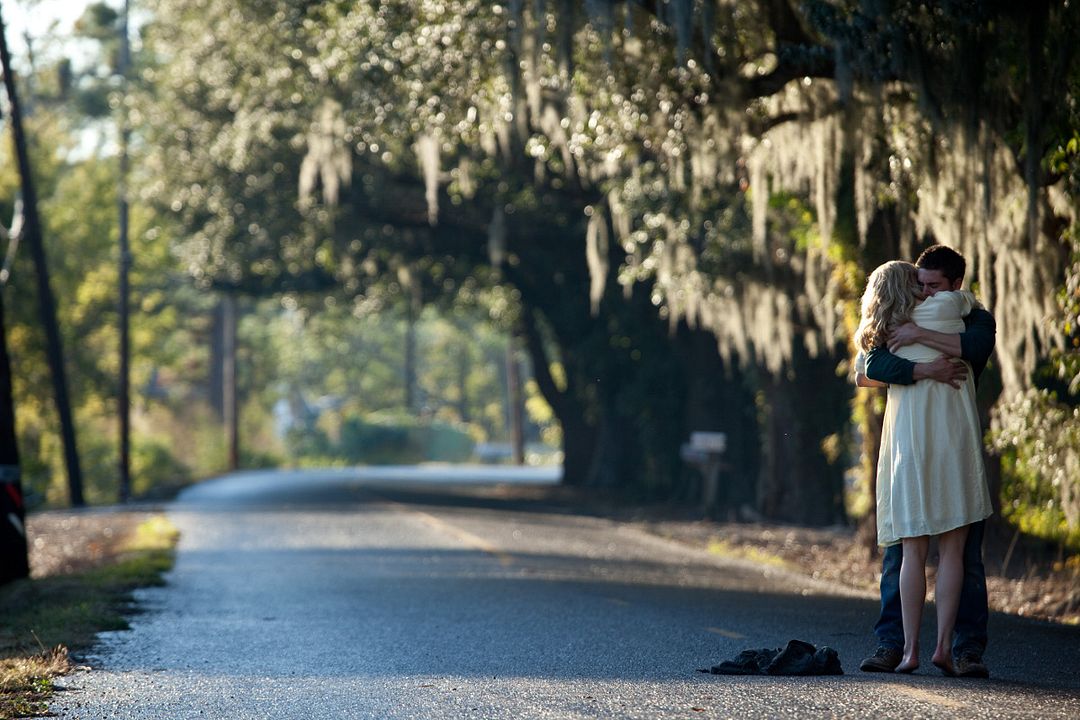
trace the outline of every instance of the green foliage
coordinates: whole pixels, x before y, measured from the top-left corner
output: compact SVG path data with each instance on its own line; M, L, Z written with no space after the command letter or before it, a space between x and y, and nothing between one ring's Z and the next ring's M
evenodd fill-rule
M562 431L552 409L541 393L535 380L529 380L525 385L525 410L529 419L540 428L539 435L539 441L551 448L562 448ZM562 383L565 387L565 374L561 366L556 364L552 369L552 374L557 378L562 378Z
M136 497L151 495L156 489L164 487L179 487L189 482L196 468L196 462L189 465L181 461L168 437L153 437L140 435L136 437L132 447L131 460L132 492Z
M1070 396L1076 397L1080 396L1080 228L1074 225L1068 231L1071 239L1073 250L1071 263L1066 269L1065 280L1058 294L1057 301L1062 314L1061 322L1062 346L1052 350L1050 354L1050 367L1057 381L1065 385L1066 391ZM1080 169L1080 161L1075 161L1075 165ZM1076 188L1080 189L1080 184L1073 184Z
M75 32L80 36L97 40L107 44L114 43L118 33L118 27L120 16L116 9L104 2L97 2L89 5L75 25Z
M1020 529L1031 534L1080 548L1080 409L1075 400L1064 402L1054 392L1039 388L1033 388L1017 396L1000 401L994 409L993 427L989 435L990 444L1002 457L1002 482L1001 499L1003 514Z
M996 407L991 442L1003 456L1002 506L1005 513L1021 529L1046 538L1069 543L1073 547L1080 548L1080 328L1077 323L1080 315L1080 235L1074 227L1069 231L1073 249L1072 263L1068 266L1065 282L1057 298L1063 327L1064 346L1052 352L1036 381L1041 384L1014 398L1005 399Z
M606 447L603 462L584 461L614 484L638 484L659 495L678 487L678 445L685 440L685 378L670 370L680 354L668 335L678 318L693 314L702 291L722 293L770 274L755 266L743 191L722 163L736 160L715 136L728 110L742 118L745 108L726 108L712 98L743 98L741 89L718 88L707 66L730 78L768 71L771 40L766 16L719 9L709 41L725 48L706 63L683 63L663 22L629 2L617 9L629 32L610 34L612 14L551 12L520 17L515 7L469 0L442 3L159 3L147 42L161 61L149 74L153 88L143 107L154 152L151 197L160 209L174 211L186 234L178 247L199 283L259 291L275 286L338 287L346 302L409 296L418 287L423 298L452 296L463 288L511 282L508 318L519 304L539 316L567 377L560 420L583 422L582 443L594 432ZM449 362L419 375L423 400L440 418L470 422L492 435L497 404L477 415L467 408L470 383L450 380L463 371ZM818 232L795 237L781 227L784 248L774 280L795 295L806 282L796 254L822 242ZM497 276L489 270L485 240L499 212L508 225L506 259ZM306 369L340 387L349 387L347 364L321 374L302 362L283 394L291 399ZM585 228L616 231L588 267L582 262ZM401 386L385 375L369 392L335 392L363 413L368 396ZM706 273L678 276L692 262L680 260L671 286L649 285L672 274L672 257L690 258L708 255ZM781 358L783 339L749 343L742 337L739 352ZM450 333L433 340L458 361L464 356ZM299 354L293 347L277 355L288 368ZM269 198L296 193L299 204L272 202ZM267 31L254 37L246 30L257 23ZM583 303L591 282L593 312ZM373 363L363 375L379 378Z
M42 104L27 121L38 188L51 283L57 303L86 495L91 502L115 501L119 461L116 410L116 377L118 370L116 157L75 151L78 114ZM200 455L211 443L184 444L177 419L197 406L190 393L201 392L204 344L195 341L209 304L188 292L170 255L168 225L136 202L129 217L134 259L131 275L133 316L131 321L133 422L132 467L135 492L150 492L157 483L172 483L222 469L222 453L213 465L200 462ZM44 359L44 339L38 315L35 270L24 247L14 255L10 279L4 288L9 349L13 363L16 416L23 481L31 502L66 503L66 477L56 423L51 377ZM6 142L0 145L0 186L0 211L9 217L18 181ZM180 394L164 403L159 397L150 398L152 377L171 379Z
M808 467L808 457L835 466L845 457L838 397L852 306L865 271L929 221L911 159L932 166L955 138L937 130L956 126L972 147L996 136L1032 176L1033 141L1051 140L1041 171L1076 184L1075 50L1076 12L1053 3L1041 37L1032 11L1006 12L995 3L827 0L819 2L696 3L687 23L675 23L663 3L537 4L446 1L161 0L150 4L132 114L137 142L135 387L161 389L138 402L138 488L152 476L202 476L222 467L226 448L205 386L216 364L213 290L246 296L239 356L244 463L266 465L284 457L349 461L418 456L416 427L372 422L376 413L405 411L456 427L483 441L505 434L504 374L507 334L534 320L550 358L532 358L562 371L548 406L530 384L529 411L547 437L557 436L556 421L580 424L567 434L598 454L575 460L589 471L660 494L679 489L678 445L684 440L700 377L683 371L682 323L716 332L726 377L706 378L745 400L781 381L768 403L778 404L809 381L805 407L781 416L764 407L757 436L780 439L809 426L779 466ZM34 119L55 273L81 424L95 437L83 443L98 497L107 497L113 462L115 235L113 213L114 158L69 159L82 119L55 111ZM20 431L29 485L59 495L59 456L30 295L22 292L13 311ZM101 43L102 63L73 86L103 108L112 51L117 15L95 3L81 20L78 32ZM1063 289L1065 344L1045 357L1065 386L1079 375L1076 282ZM778 126L803 128L769 169L756 164ZM270 418L283 401L298 423L288 438L279 438ZM979 247L980 263L1031 258L1004 247ZM411 326L418 346L414 378L405 378L405 338ZM1031 59L1046 66L1048 80L1025 96ZM1043 452L1016 434L1019 468ZM720 423L726 408L700 409L693 422ZM0 206L10 206L14 182L0 173ZM1044 138L1023 132L1042 106ZM853 130L842 137L817 132L832 122ZM899 244L863 235L876 218L875 235L904 236ZM744 392L730 376L737 365L753 387ZM1030 411L1052 415L1053 403L1044 397ZM25 283L27 265L20 256L14 278ZM965 178L980 172L974 151ZM858 169L873 179L851 183Z
M465 462L471 458L474 440L465 429L436 421L428 421L396 413L371 415L366 419L348 417L341 424L337 441L331 441L325 432L317 429L313 431L291 431L289 438L291 454L303 465L413 464L424 462Z
M338 302L300 304L298 298L285 298L284 307L272 301L258 305L243 323L245 344L250 347L249 368L252 388L262 388L262 400L267 410L280 399L285 399L300 422L312 409L304 406L320 402L331 404L326 416L350 415L360 417L376 412L405 409L405 353L408 322L403 308L391 298L380 298L369 295L348 305ZM417 406L413 411L453 424L469 424L479 439L505 439L504 376L507 338L485 318L485 302L478 306L428 307L416 319L415 389Z

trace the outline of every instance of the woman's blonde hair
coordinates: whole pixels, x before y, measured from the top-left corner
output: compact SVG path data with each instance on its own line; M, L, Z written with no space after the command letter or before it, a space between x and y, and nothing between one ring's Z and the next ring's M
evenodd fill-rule
M855 349L867 352L875 347L885 345L892 329L910 320L911 314L922 298L918 282L916 265L903 261L889 261L874 270L867 280L867 286L862 298L860 323L854 337Z

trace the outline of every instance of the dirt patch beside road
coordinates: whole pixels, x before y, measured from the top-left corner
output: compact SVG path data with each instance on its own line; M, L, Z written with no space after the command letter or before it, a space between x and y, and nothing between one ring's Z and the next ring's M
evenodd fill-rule
M123 553L126 545L139 525L160 513L151 508L116 508L109 507L31 513L26 520L31 577L38 578L72 574L108 563Z
M779 565L810 576L877 593L882 559L873 542L867 542L854 527L815 528L769 523L725 522L703 518L696 509L676 506L636 504L598 492L558 486L509 485L461 487L456 490L490 501L498 498L510 505L521 504L564 512L589 514L629 523L653 534L721 554ZM1061 547L1018 534L995 517L988 521L984 546L984 557L991 610L1070 624L1080 624L1080 554L1067 555ZM928 579L932 584L934 568L931 556Z
M651 532L682 542L708 548L714 552L752 559L759 558L782 562L784 566L810 576L877 593L881 567L881 556L859 540L855 531L848 528L819 529L757 523L749 524L706 521L640 520L641 524ZM1058 558L1054 550L1037 541L1021 548L1014 547L1006 574L1002 572L1008 545L988 537L984 550L989 602L992 610L1070 624L1080 624L1080 556ZM927 580L932 583L935 570L932 557ZM998 531L988 528L988 536Z

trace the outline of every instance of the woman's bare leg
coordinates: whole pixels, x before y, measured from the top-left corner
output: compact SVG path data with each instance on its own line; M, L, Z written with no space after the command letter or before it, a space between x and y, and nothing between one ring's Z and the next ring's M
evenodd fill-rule
M963 552L969 527L965 526L944 533L938 537L939 563L935 588L938 630L936 647L932 659L933 664L947 674L953 674L954 670L951 651L952 637L958 609L964 574Z
M903 657L896 669L897 672L911 672L919 666L919 636L922 614L926 593L925 563L929 545L929 536L903 538L903 559L900 572L900 590L904 637L904 646Z

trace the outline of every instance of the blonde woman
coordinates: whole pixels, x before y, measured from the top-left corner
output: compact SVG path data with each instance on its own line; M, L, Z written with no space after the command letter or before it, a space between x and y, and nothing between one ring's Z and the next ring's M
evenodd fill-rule
M991 506L982 459L982 446L971 371L959 389L944 383L922 381L909 386L889 385L878 463L877 488L878 543L882 545L903 544L903 559L900 572L900 591L904 633L903 657L896 672L911 672L919 666L919 631L926 592L925 565L931 536L937 536L939 556L936 590L938 633L932 663L948 674L954 674L951 643L963 578L963 551L969 525L990 516ZM943 333L963 332L963 319L978 303L968 291L942 291L924 299L918 283L916 266L897 260L881 265L870 275L862 301L861 320L854 340L860 356L887 342L890 331L907 322ZM898 356L917 362L930 362L942 354L920 343L897 349ZM875 381L863 379L859 384L876 385Z

